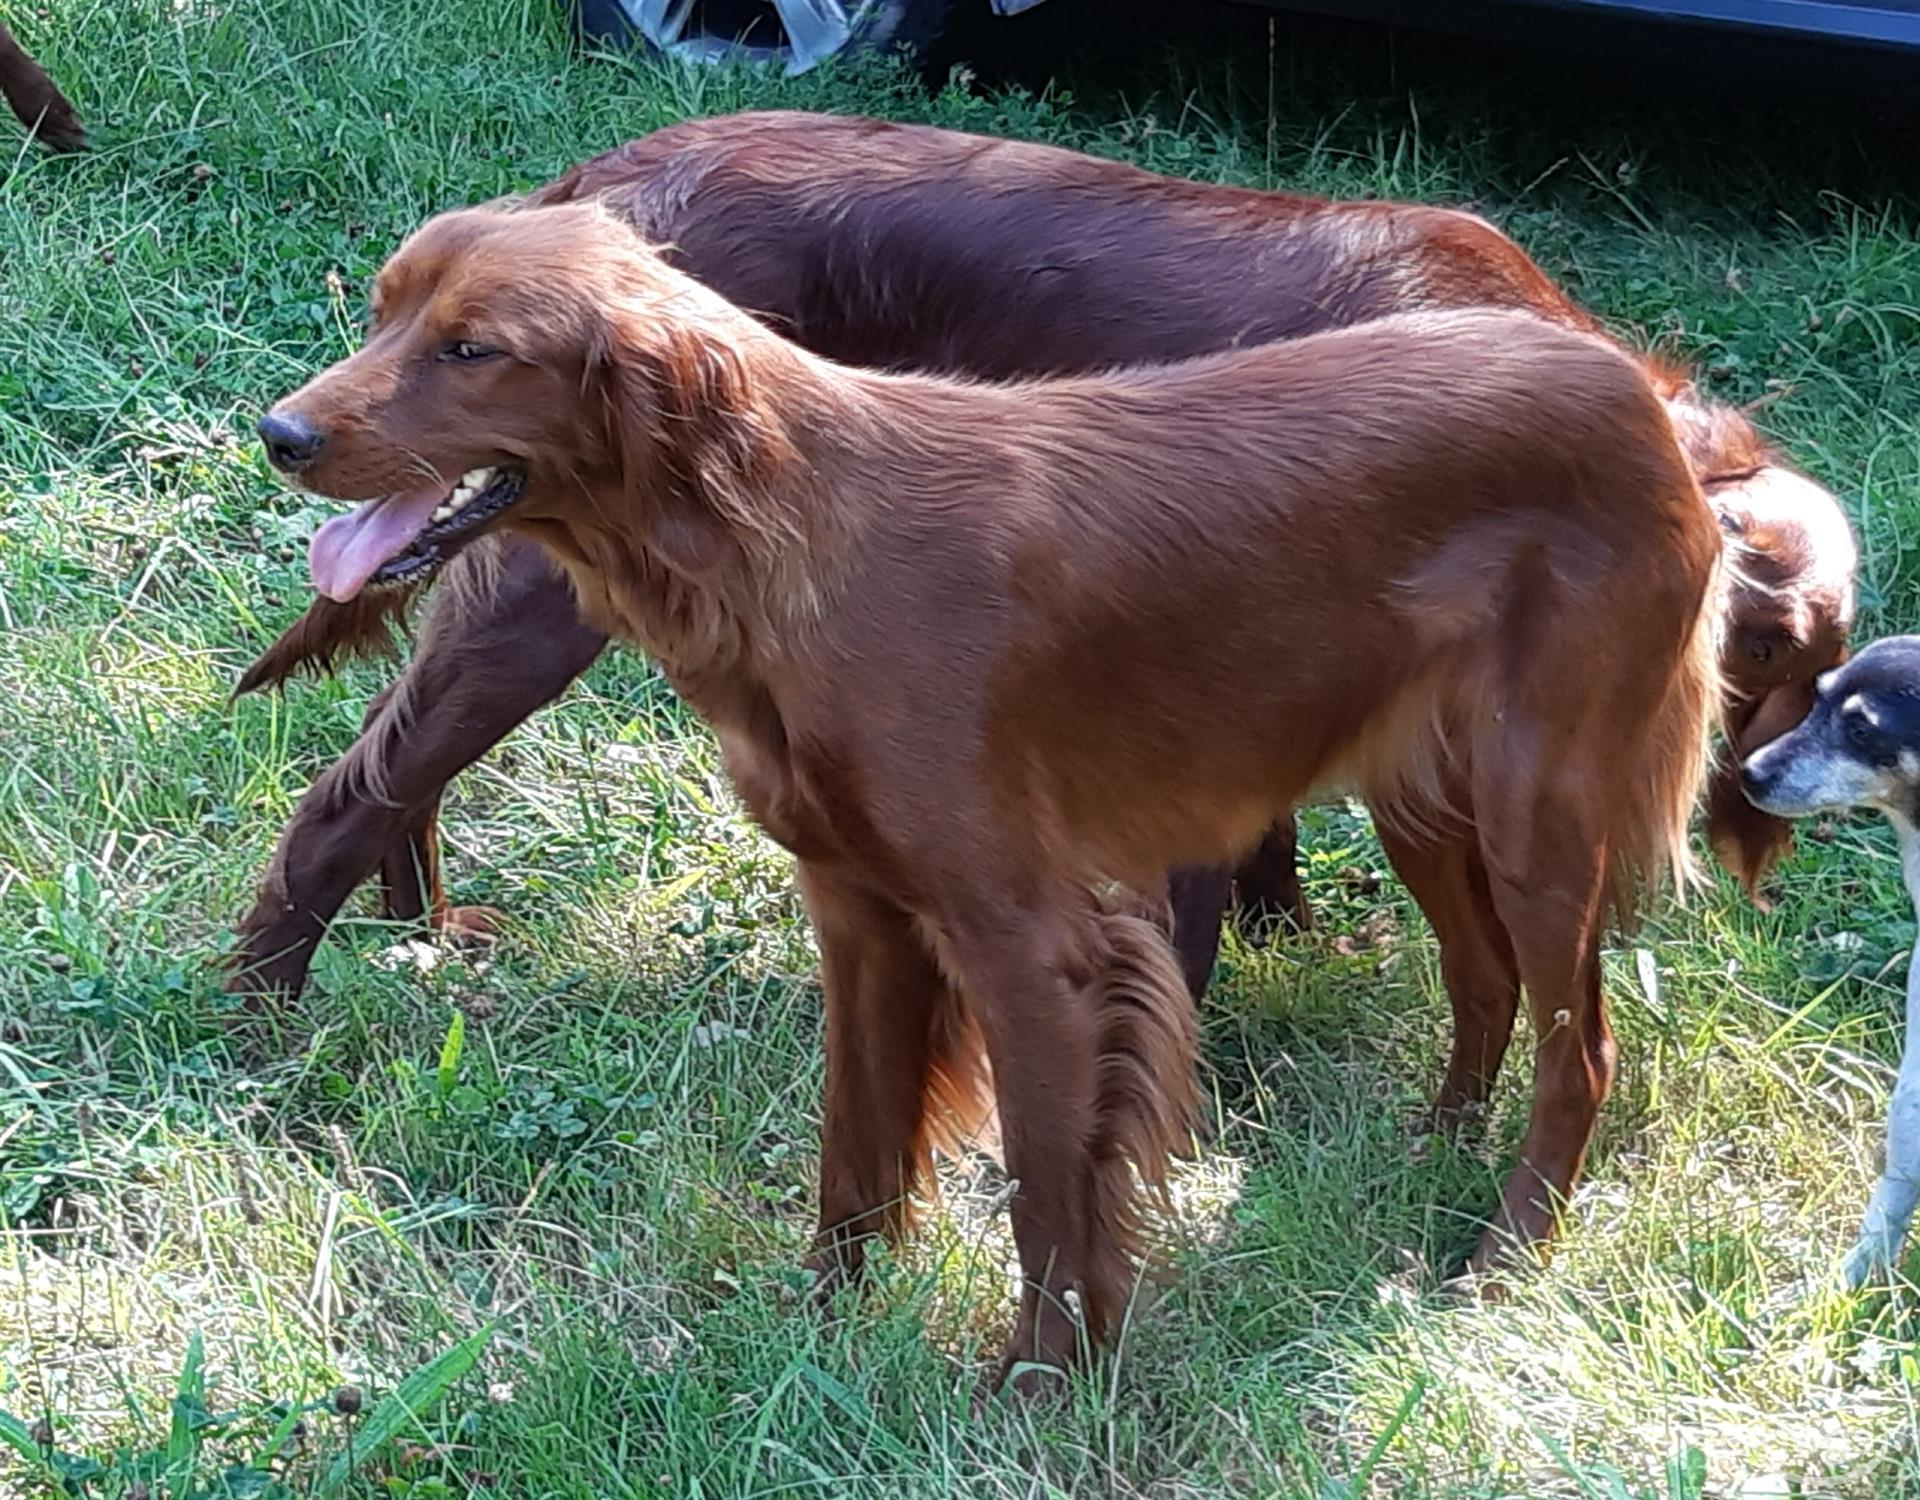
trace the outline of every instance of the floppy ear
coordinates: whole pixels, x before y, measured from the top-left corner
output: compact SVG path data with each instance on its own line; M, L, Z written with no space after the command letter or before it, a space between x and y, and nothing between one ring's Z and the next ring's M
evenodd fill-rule
M1791 824L1753 806L1742 792L1738 759L1730 759L1715 765L1709 784L1707 818L1709 841L1717 859L1738 881L1755 907L1764 913L1773 905L1759 887L1772 868L1794 846Z
M1756 906L1765 911L1770 905L1759 892L1760 882L1793 845L1792 825L1751 805L1741 788L1740 765L1748 755L1795 727L1813 707L1814 693L1811 679L1773 688L1729 718L1724 758L1715 766L1709 785L1707 817L1709 840L1717 858L1739 881Z
M728 331L697 318L645 318L632 307L609 308L593 354L603 385L608 434L623 474L626 502L644 522L649 541L671 565L696 575L791 541L795 532L776 484L795 453L782 423L763 398L750 358Z

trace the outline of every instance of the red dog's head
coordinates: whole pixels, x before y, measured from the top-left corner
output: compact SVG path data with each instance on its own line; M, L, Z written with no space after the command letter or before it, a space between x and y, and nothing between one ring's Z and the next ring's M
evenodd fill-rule
M611 485L669 512L683 477L752 462L758 446L731 339L714 335L751 321L659 258L630 229L592 205L519 210L496 207L458 211L430 220L399 249L378 275L371 296L372 327L364 347L277 404L258 425L272 463L310 492L360 504L321 527L309 546L315 588L337 602L352 599L364 586L416 578L501 520L523 525L590 510Z

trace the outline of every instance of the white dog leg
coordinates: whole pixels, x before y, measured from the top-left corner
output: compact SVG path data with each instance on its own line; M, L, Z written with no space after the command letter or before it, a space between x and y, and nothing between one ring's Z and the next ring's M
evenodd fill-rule
M1903 1052L1889 1113L1885 1166L1866 1212L1859 1237L1842 1264L1847 1285L1857 1289L1869 1279L1883 1275L1896 1263L1908 1225L1920 1200L1920 940L1916 938L1916 957L1909 960ZM1892 818L1900 834L1903 874L1920 922L1920 832L1902 817Z
M1920 1199L1920 1079L1904 1079L1895 1094L1887 1141L1887 1166L1876 1185L1855 1244L1844 1259L1842 1270L1847 1287L1856 1289L1885 1274L1895 1265L1910 1220ZM1920 1071L1920 1047L1909 1037L1901 1072Z

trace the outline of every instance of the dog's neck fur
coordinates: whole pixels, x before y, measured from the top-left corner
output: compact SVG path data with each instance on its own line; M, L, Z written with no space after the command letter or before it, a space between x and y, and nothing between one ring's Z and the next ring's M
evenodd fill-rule
M596 627L639 646L658 662L678 692L722 733L762 719L766 681L803 649L826 609L863 518L851 512L848 496L860 488L825 483L860 462L857 449L839 440L849 399L860 399L860 383L796 379L790 367L779 380L758 378L766 362L810 366L811 358L750 326L738 349L753 419L738 430L724 473L690 464L669 474L616 475L589 487L590 503L565 520L530 519L522 528L552 551L573 582L584 617Z

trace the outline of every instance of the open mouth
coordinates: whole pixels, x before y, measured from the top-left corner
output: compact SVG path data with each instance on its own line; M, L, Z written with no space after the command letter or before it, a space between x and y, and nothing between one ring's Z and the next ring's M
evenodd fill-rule
M499 466L469 470L441 504L430 513L429 525L400 552L376 569L369 581L376 585L411 582L445 562L458 547L518 500L524 485L524 473Z
M346 602L367 586L414 583L437 568L519 499L526 479L523 471L501 465L468 470L449 492L439 486L367 500L347 514L333 518L314 533L309 545L309 572L317 591L337 602Z

